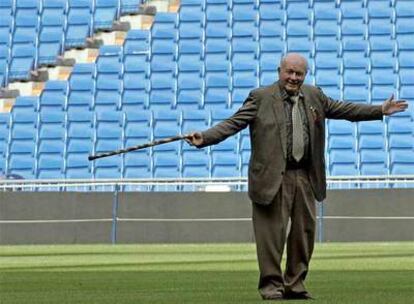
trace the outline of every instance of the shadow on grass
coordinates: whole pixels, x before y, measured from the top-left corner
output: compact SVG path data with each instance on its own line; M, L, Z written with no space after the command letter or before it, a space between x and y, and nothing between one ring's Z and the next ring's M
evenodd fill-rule
M120 271L97 271L38 272L23 271L4 273L0 274L0 297L2 304L21 303L41 304L56 303L85 303L89 304L98 303L102 304L145 303L204 303L262 303L256 289L258 275L257 271ZM413 272L407 271L312 271L309 276L307 283L309 290L318 299L317 303L330 304L335 303L342 304L346 303L353 304L411 303L414 296L413 281Z

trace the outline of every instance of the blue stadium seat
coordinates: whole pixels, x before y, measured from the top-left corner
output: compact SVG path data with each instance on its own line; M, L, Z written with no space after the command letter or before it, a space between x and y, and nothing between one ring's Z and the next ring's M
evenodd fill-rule
M93 6L93 2L89 1L81 0L70 0L69 3L69 8L67 20L67 25L65 37L65 47L69 48L72 47L80 47L84 46L86 42L86 38L92 34L93 12L92 13Z
M176 154L172 153L165 153L161 154L155 154L153 160L154 170L154 178L177 178L181 177L180 168L180 161ZM176 186L171 186L174 188ZM158 189L159 191L162 187ZM168 188L172 190L169 186Z
M84 111L88 111L92 109L94 105L95 84L96 70L96 64L76 64L73 69L69 81L69 85L70 87L67 105L68 110L77 108L76 109Z
M209 163L209 158L205 150L196 150L191 150L183 152L183 171L182 176L185 178L191 177L202 178L207 178L210 176Z
M315 58L315 63L317 70L322 69L334 69L339 71L341 67L341 61L336 52L317 52Z
M9 167L9 174L18 174L27 179L31 179L35 177L36 143L38 136L39 117L37 113L27 109L17 107L16 109L12 109L11 116L10 132L9 153L8 159Z
M381 52L371 52L370 56L371 58L371 67L376 68L384 68L395 69L396 65L396 58L394 57L393 56L392 52L383 51Z
M382 19L371 19L369 20L368 29L368 33L370 36L379 35L388 37L392 35L393 31L393 25L390 19L386 19L380 18Z
M152 160L151 156L144 151L136 151L125 154L124 165L124 178L152 178Z
M234 72L233 75L232 81L233 88L244 88L253 89L257 87L258 86L256 73L254 72L249 72L242 71L238 72Z
M66 130L66 116L64 112L58 111L50 111L46 112L40 112L40 121L38 147L38 155L47 154L57 154L62 157L65 150Z
M260 37L282 37L282 39L285 35L285 29L283 25L282 24L281 20L275 19L277 20L274 20L260 19L259 28L259 33Z
M85 156L93 151L93 142L95 138L94 132L93 128L95 119L93 112L85 111L79 111L75 109L67 112L67 118L67 146L68 158L70 153L74 153L81 154Z
M118 110L121 106L121 94L122 82L117 74L98 74L96 85L95 110L96 111Z
M339 149L335 150L332 150L329 157L330 161L330 175L335 176L353 176L358 175L357 165L356 161L357 159L357 155L354 151L347 149Z
M413 146L412 136L407 136L407 134L390 134L389 137L389 147L391 150L398 149L396 150L401 149L405 150L409 152L412 151L414 144Z
M123 98L122 102L124 111L129 107L148 107L148 99L145 97L148 83L148 72L149 64L147 52L149 47L149 31L133 30L128 32L127 37L124 43L124 82L123 80L124 86Z
M179 19L180 23L185 22L202 22L203 18L203 12L202 14L203 5L203 1L197 0L185 0L180 2Z
M41 22L39 41L39 65L48 64L55 64L57 59L56 57L63 52L64 28L65 26L67 10L67 2L63 0L44 0L43 3L41 15Z
M30 80L30 70L34 69L36 54L36 49L34 45L23 45L19 46L17 45L12 48L12 57L10 65L9 79Z
M115 156L98 159L95 162L95 168L94 177L98 179L118 179L122 177L122 157L121 155L117 155Z
M314 33L315 37L327 36L332 38L333 37L339 37L339 28L337 24L337 20L316 20L315 22L314 29Z
M120 7L121 15L129 14L133 14L138 12L139 10L139 5L140 5L142 1L140 0L121 0L120 3L121 1Z
M0 116L0 174L1 176L5 175L6 163L7 148L9 140L10 122L10 117L9 113L1 113Z
M396 37L396 41L398 46L398 50L406 51L413 50L414 50L414 31L413 33L405 34L397 34Z
M67 99L68 85L68 81L47 81L44 89L40 97L39 107L41 111L46 111L50 110L54 111L58 110L62 111L66 109Z
M374 1L370 0L372 1L368 1L367 5L368 11L368 18L372 19L373 18L387 18L391 19L392 17L393 12L390 1L386 1L378 0Z
M11 155L9 159L9 163L8 174L16 174L21 176L25 179L34 179L35 177L35 158L33 157L29 157L26 155Z
M143 30L133 29L128 31L125 39L123 47L124 47L124 54L138 54L143 52L147 52L149 48L149 31Z
M409 17L414 17L414 9L411 1L409 0L398 0L400 1L395 1L395 9L397 18L400 17L404 17L402 18Z
M294 37L305 37L310 38L311 36L310 28L309 23L307 19L303 19L305 20L288 20L287 27L286 32L287 30L287 38Z
M338 20L339 16L339 11L334 2L330 1L326 1L322 0L323 1L319 1L315 0L317 1L313 1L313 13L315 20Z
M37 172L37 179L62 179L65 177L64 173L65 159L60 155L41 155L38 160Z
M238 146L239 136L230 137L216 145L211 146L212 170L212 177L223 177L229 174L228 176L239 176L238 169L239 171L239 163Z
M384 125L382 122L378 121L365 121L361 122L358 122L358 130L359 134L363 134L380 135L384 136Z
M63 141L66 136L66 117L64 112L58 111L50 111L46 112L41 112L39 121L40 123L39 139L56 140L54 139ZM41 153L43 143L40 140L40 151Z
M217 154L212 157L212 177L214 178L231 177L236 177L240 176L240 172L239 167L238 165L239 161L237 154L225 154L223 155Z
M85 154L68 154L66 164L66 170L65 175L67 179L89 179L93 177L91 165L91 161L90 163L87 158L88 154L84 153Z
M332 39L332 37L328 36L318 36L320 37L315 37L314 42L315 40L315 52L335 52L339 54L339 53L341 46L341 41L338 39Z
M408 137L412 137L414 133L413 119L409 116L403 116L401 117L397 116L396 116L389 117L387 124L388 126L388 133L391 134L395 133L396 134L407 134Z
M412 56L412 52L408 51L400 51L399 54L398 58L399 66L403 68L413 68L414 66L414 60Z
M369 81L369 74L365 73L364 73L363 69L362 71L358 69L346 69L344 73L344 84L347 85L355 85L366 86L367 88Z
M414 85L414 73L412 73L412 70L408 68L407 69L401 68L399 70L399 75L401 84L404 85Z
M177 36L176 26L177 20L177 14L173 13L168 13L160 12L162 13L157 13L155 16L154 22L151 29L152 38L169 39L171 39L176 40Z
M115 19L119 17L119 9L120 9L118 0L95 0L94 21L94 30L108 30L112 28L112 25Z
M206 111L202 110L192 110L188 109L184 111L183 112L181 128L181 133L183 134L187 134L191 132L197 131L201 131L207 128L209 124L209 119L208 114Z
M360 164L361 171L361 175L387 175L388 171L387 166L387 154L385 150L375 149L365 149L360 152L361 166Z
M391 151L390 155L391 165L391 174L400 175L410 175L414 174L414 158L412 153L406 153L409 151L400 151L396 150L398 151Z
M209 21L227 21L228 16L227 7L227 0L207 0L206 2L206 6L205 10L206 14L206 20Z
M96 137L95 152L105 152L110 151L117 150L121 149L123 145L124 133L123 129L124 121L124 112L107 111L109 112L98 112L96 116L95 129L96 127ZM105 164L109 166L107 162L103 162L103 166ZM122 168L118 168L120 173ZM121 159L117 159L118 163ZM111 166L112 168L113 164Z
M248 87L246 88L240 87L238 88L233 88L231 94L231 99L230 108L234 110L236 110L241 107L244 101L245 101L249 94L251 90L252 89Z
M396 20L395 27L395 31L397 35L397 37L400 37L402 35L407 36L411 36L409 35L414 33L414 31L412 26L412 22L410 18L400 18Z
M225 72L216 72L218 73L211 72L207 72L206 75L206 86L204 100L204 107L211 108L224 108L228 105L229 101L229 93L228 89L229 85L229 75Z
M36 112L38 109L39 102L39 98L34 96L21 96L17 97L13 106L13 111L16 112L26 111L30 113Z
M12 0L5 0L0 2L0 14L3 16L11 15L14 9L14 1Z
M234 52L233 55L231 62L232 63L232 67L234 71L256 71L258 68L258 61L255 52Z
M248 170L249 168L249 164L251 152L251 144L250 139L247 131L244 135L242 131L240 145L241 166L241 172L242 176L247 177Z
M310 18L311 12L310 8L309 7L309 2L305 1L291 1L286 3L287 7L287 18L290 19L306 19Z
M139 132L145 130L149 130L152 125L153 121L152 116L152 111L141 110L139 111L130 111L126 112L125 117L125 130L126 136L134 136L137 132L139 135ZM151 140L151 136L147 139Z
M354 0L350 0L348 1L342 1L339 3L342 16L342 18L357 19L362 19L362 20L366 18L366 9L363 4L365 2L359 0L353 1Z
M39 9L40 5L39 1L31 0L20 0L16 1L16 8L14 16L15 20L13 36L13 43L20 43L35 44L36 39L39 28Z
M197 108L201 103L201 97L203 86L203 80L198 72L193 73L191 72L185 73L181 72L178 76L178 93L177 106L180 107L187 105L194 105L194 108Z
M261 49L259 61L260 70L263 71L275 71L277 66L278 66L284 50L281 46L281 48L276 47L279 45L279 41L273 41L273 47L270 47L271 40L275 40L270 38L268 42L263 37L260 45Z
M203 32L199 22L181 22L179 26L179 35L180 39L201 39L203 34Z
M333 70L317 70L315 79L316 83L317 86L321 86L325 88L327 86L333 86L337 88L340 88L340 78L337 71Z

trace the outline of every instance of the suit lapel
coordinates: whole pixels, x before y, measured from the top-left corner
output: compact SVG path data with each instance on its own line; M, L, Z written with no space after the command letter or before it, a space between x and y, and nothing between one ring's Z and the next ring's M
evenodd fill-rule
M310 137L309 139L310 143L310 148L311 154L313 150L314 152L315 131L315 120L314 113L312 113L312 107L313 109L317 108L312 104L312 102L307 94L304 94L304 100L303 100L307 116Z
M276 122L278 126L280 133L281 144L285 158L287 157L287 139L285 119L285 112L283 102L280 93L280 91L278 83L274 83L272 90L273 89L272 95L273 99L272 104L273 110L275 117Z

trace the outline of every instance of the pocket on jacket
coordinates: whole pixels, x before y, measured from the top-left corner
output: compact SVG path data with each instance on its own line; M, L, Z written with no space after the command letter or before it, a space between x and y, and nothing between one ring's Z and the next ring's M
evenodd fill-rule
M264 167L265 166L261 163L259 163L255 162L255 163L251 165L251 169L252 173L257 173L261 172Z

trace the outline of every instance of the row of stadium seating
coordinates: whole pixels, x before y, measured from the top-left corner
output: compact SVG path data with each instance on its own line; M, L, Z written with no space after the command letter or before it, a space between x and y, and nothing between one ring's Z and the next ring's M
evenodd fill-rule
M129 31L123 46L102 46L95 64L76 64L68 81L48 81L40 98L18 98L11 114L2 115L1 129L1 166L4 174L19 174L27 178L181 177L202 177L245 176L250 150L247 131L216 146L200 151L181 143L175 143L136 153L99 160L92 164L87 161L88 154L114 150L151 140L203 129L231 115L243 101L251 89L274 82L277 78L276 67L281 56L288 51L300 52L309 59L310 69L307 82L318 85L331 97L356 102L378 103L383 101L393 93L410 101L414 98L413 58L409 56L414 44L409 38L414 34L413 30L382 35L368 34L343 35L342 21L336 23L341 35L329 33L320 36L283 36L282 26L263 34L260 27L267 20L271 20L273 14L259 16L264 4L274 5L283 14L292 3L299 3L313 12L318 3L330 3L340 10L345 2L368 7L372 1L264 1L260 2L237 0L230 1L210 0L204 1L182 0L179 13L158 13L150 31L137 30ZM329 122L327 129L327 170L330 175L359 175L414 174L413 139L413 110L408 111L387 119L385 124L378 122L352 124L345 122ZM253 20L249 17L234 18L240 12L241 16L248 11L237 6L253 5L257 19ZM407 17L395 14L392 24L396 25ZM215 11L217 5L220 13L210 20L209 12ZM388 2L388 10L396 10L396 3ZM281 18L277 17L277 23L282 24Z
M133 177L201 177L246 176L250 149L247 129L239 136L233 137L220 144L200 152L186 145L174 143L125 156L98 160L95 165L89 164L86 157L90 154L116 150L146 142L198 130L202 130L230 116L233 110L194 110L176 111L172 110L110 111L97 112L78 110L60 111L48 108L38 108L37 97L22 97L17 99L11 115L3 114L1 128L2 173L18 174L28 178L95 178ZM328 173L334 175L355 175L414 174L414 168L412 116L404 114L388 119L387 124L380 122L363 122L356 124L345 121L330 121L327 127L328 132L327 145Z
M85 46L87 37L91 36L94 31L111 29L115 20L122 14L138 11L139 0L41 0L9 0L0 2L0 85L2 86L13 80L25 80L30 78L30 71L41 65L56 64L58 56L62 54L65 49Z
M314 40L316 50L326 51L326 47L336 50L340 49L334 40L341 40L346 46L348 37L374 40L369 45L371 49L381 51L379 61L383 60L395 50L403 51L413 49L413 31L410 21L410 5L404 1L397 2L394 9L388 1L372 1L367 5L370 19L366 21L363 12L363 1L340 2L338 7L334 2L315 2L311 8L308 1L287 3L287 10L281 10L279 1L258 4L254 1L182 1L180 13L167 16L158 15L158 23L165 23L160 31L153 31L161 38L176 38L178 34L181 39L206 39L206 52L210 51L209 44L213 46L213 52L223 48L219 43L228 45L227 39L232 39L232 48L238 53L251 53L279 51L279 52L294 51L308 52L311 58ZM14 79L28 79L30 70L41 64L56 63L56 58L65 48L85 45L85 38L95 30L109 28L120 12L125 11L118 0L81 1L75 0L44 0L43 4L34 0L16 0L14 7L6 1L3 9L5 16L0 25L0 70L3 84ZM402 54L398 61L399 65L407 65L406 61L410 61L408 54ZM387 23L387 14L395 10L395 17ZM84 14L88 15L89 20L82 22L76 20L84 18ZM314 15L316 22L310 22L309 17ZM325 46L328 37L332 46ZM10 45L14 46L9 54L8 50ZM354 12L354 5L359 9Z

